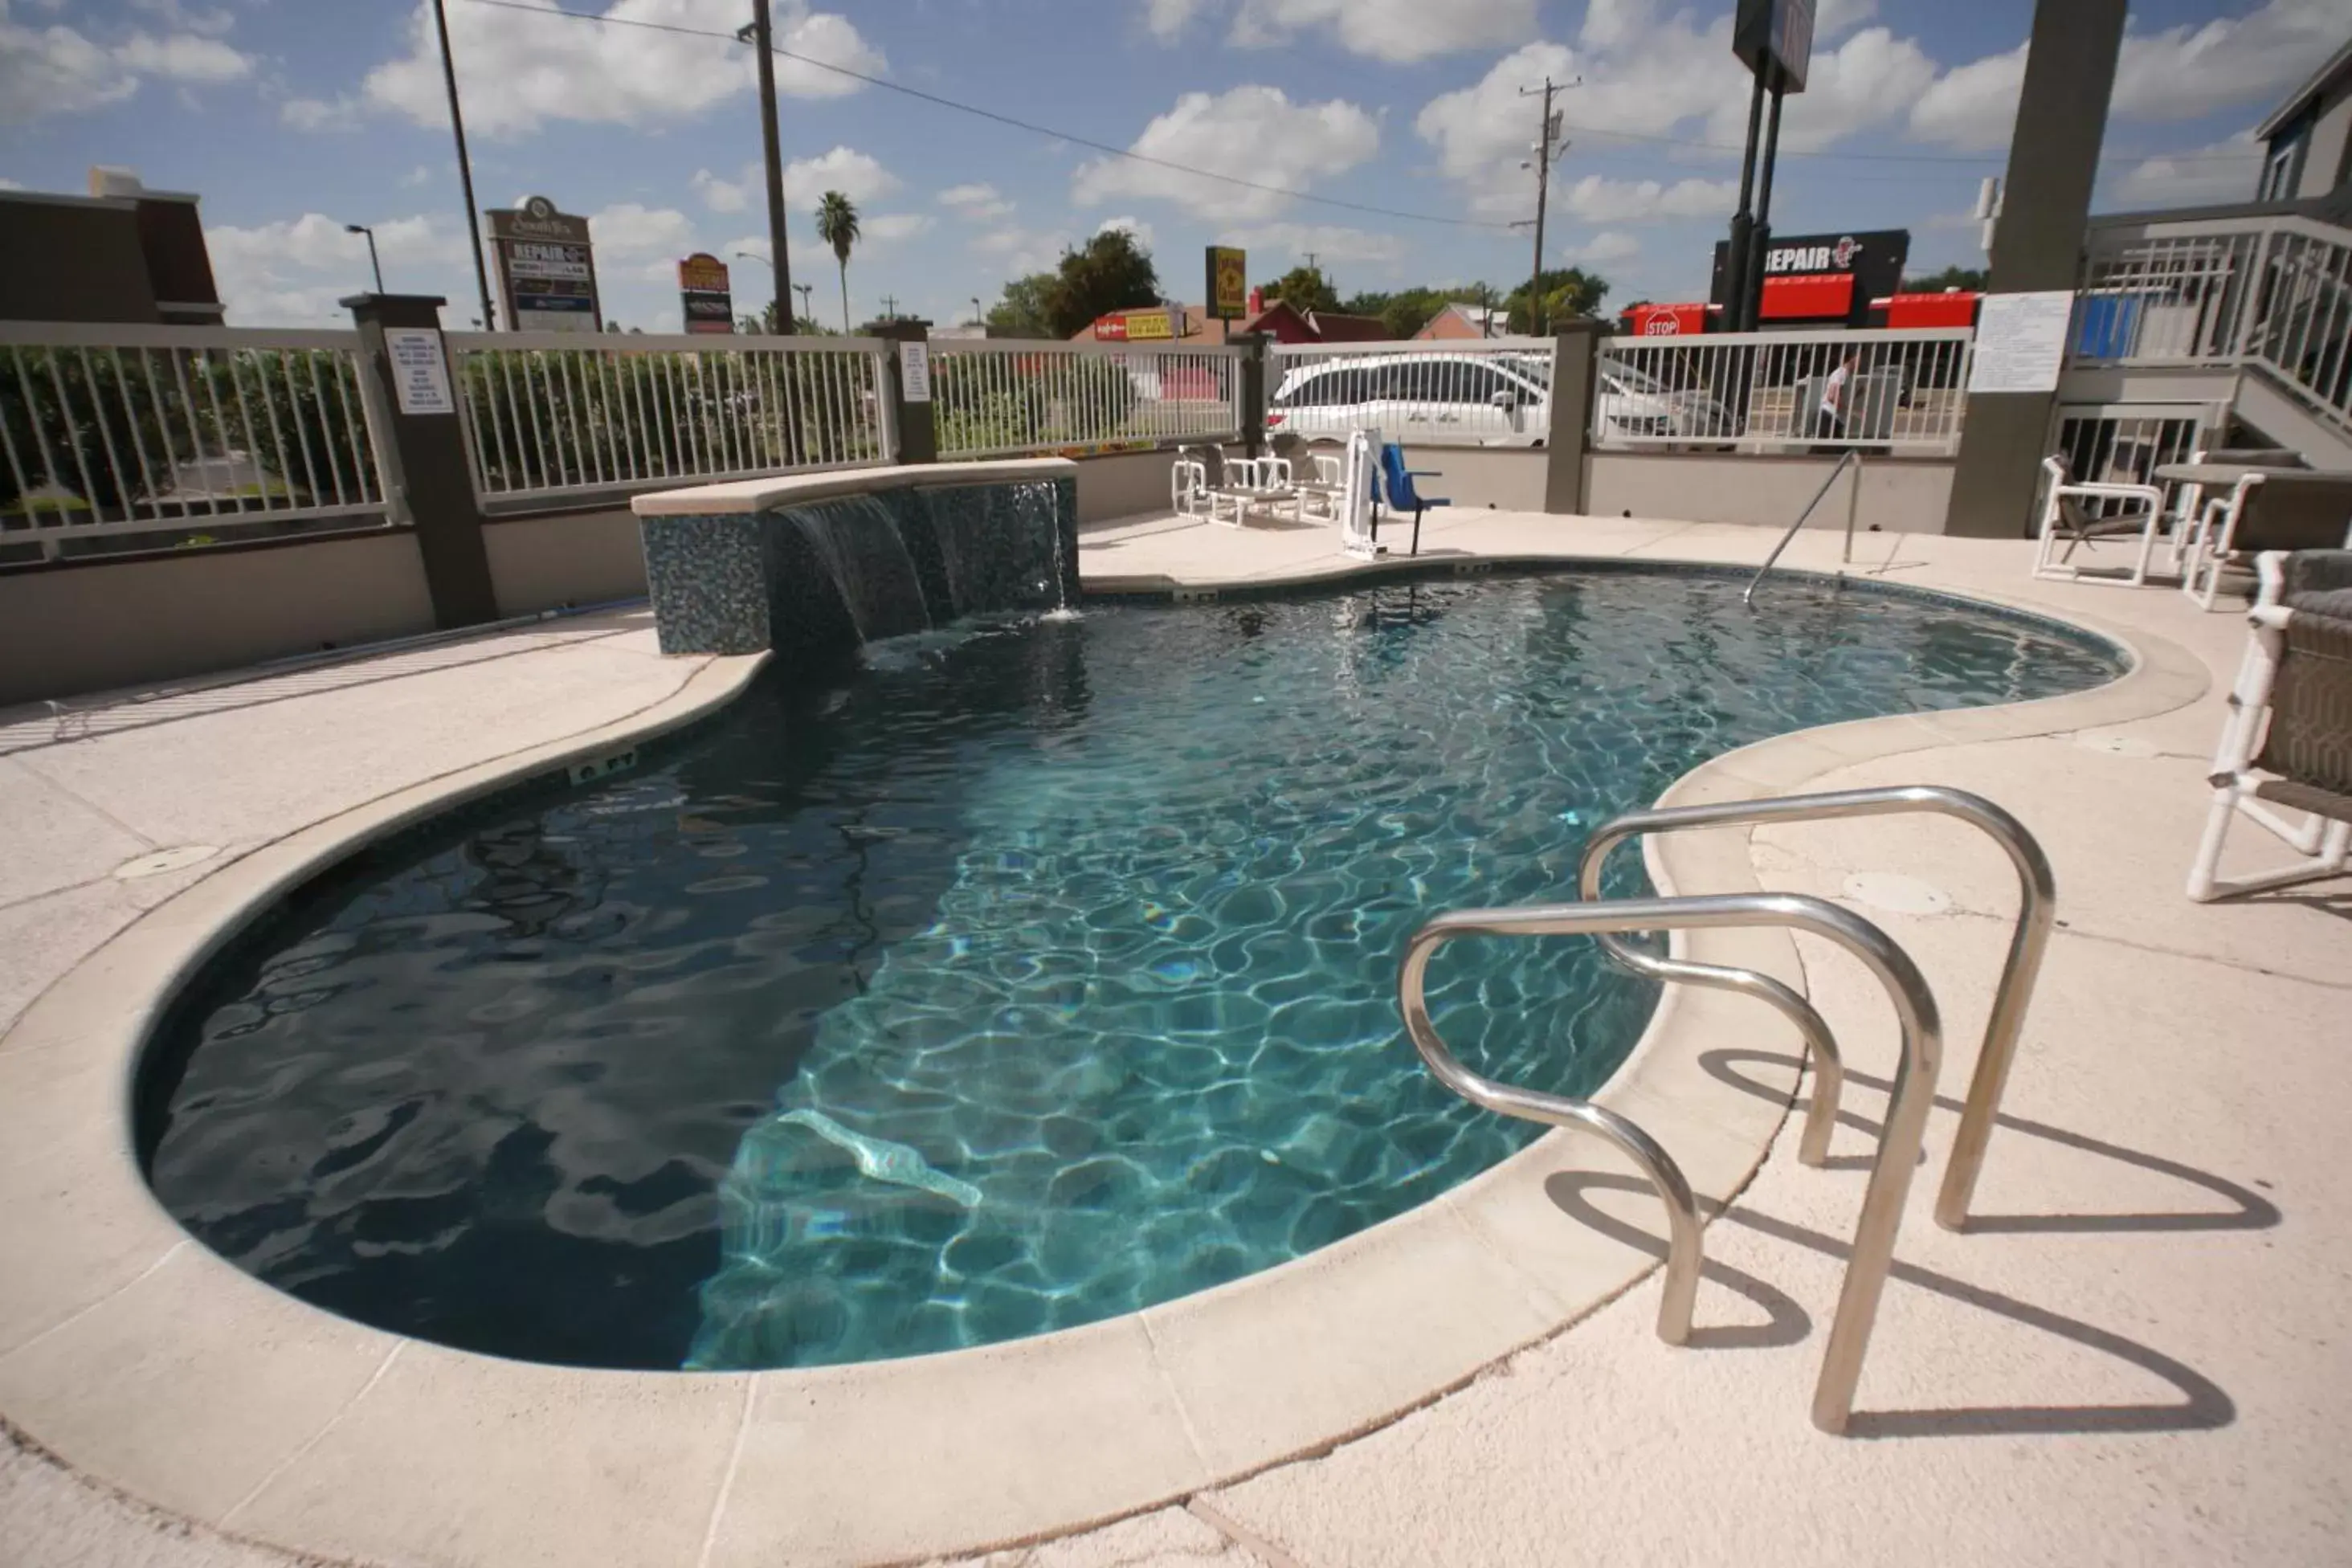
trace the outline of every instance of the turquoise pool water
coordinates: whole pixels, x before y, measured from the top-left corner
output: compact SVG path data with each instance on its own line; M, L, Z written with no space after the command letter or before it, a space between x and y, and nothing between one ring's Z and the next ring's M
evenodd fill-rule
M196 1236L261 1278L349 1316L446 1342L531 1359L622 1366L759 1367L897 1356L1021 1336L1129 1310L1285 1261L1423 1201L1525 1144L1538 1130L1473 1111L1433 1085L1398 1029L1392 984L1404 936L1433 910L1566 896L1586 831L1716 752L1835 719L2049 696L2113 678L2108 649L2044 626L1921 597L1779 580L1750 611L1727 576L1612 572L1433 580L1313 596L1181 606L1102 604L1076 617L1006 618L869 646L855 667L767 677L716 722L599 786L510 797L383 845L310 886L211 967L158 1037L142 1119L154 1189ZM1453 944L1432 973L1434 1011L1464 1058L1489 1073L1559 1092L1596 1088L1638 1037L1654 994L1566 942Z

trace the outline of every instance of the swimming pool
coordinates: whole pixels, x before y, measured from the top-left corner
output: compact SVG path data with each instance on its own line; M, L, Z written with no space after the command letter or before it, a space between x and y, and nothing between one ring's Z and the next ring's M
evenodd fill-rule
M1586 829L1719 752L1778 731L1878 713L2053 696L2116 675L2109 649L2053 627L1931 598L1785 580L1751 613L1732 578L1695 573L1591 572L1415 583L1217 605L1097 605L1080 617L1001 618L871 646L856 668L768 676L715 722L600 785L505 797L381 844L305 888L212 963L160 1028L143 1079L142 1143L155 1192L192 1232L246 1269L323 1307L402 1332L525 1359L633 1367L805 1365L947 1349L1093 1321L1272 1266L1423 1201L1526 1143L1538 1130L1475 1113L1429 1081L1398 1031L1391 987L1404 934L1434 909L1564 895ZM1537 1088L1589 1092L1622 1059L1655 998L1577 945L1459 943L1433 971L1432 1002L1465 1061Z

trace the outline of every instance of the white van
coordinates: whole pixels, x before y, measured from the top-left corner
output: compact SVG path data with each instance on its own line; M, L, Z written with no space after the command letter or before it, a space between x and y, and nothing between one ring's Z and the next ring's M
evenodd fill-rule
M1338 357L1299 365L1285 374L1269 404L1267 426L1311 437L1339 438L1360 427L1377 427L1390 439L1501 446L1541 446L1549 429L1549 363L1542 353L1467 353L1440 352ZM1604 361L1597 373L1600 417L1622 435L1703 438L1729 435L1730 422L1720 404L1701 393L1675 393L1639 371Z

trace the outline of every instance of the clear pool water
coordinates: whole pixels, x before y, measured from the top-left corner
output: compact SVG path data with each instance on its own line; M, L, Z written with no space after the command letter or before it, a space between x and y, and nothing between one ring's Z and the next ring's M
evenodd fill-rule
M1564 896L1587 828L1731 746L1830 720L2046 696L2109 679L2118 667L2099 645L1948 603L1784 580L1751 612L1727 576L1612 572L1403 584L1313 597L1191 606L1097 605L1080 617L1004 620L871 646L855 668L766 679L715 723L601 786L507 798L373 849L303 890L210 969L158 1037L142 1114L154 1189L196 1236L250 1271L324 1307L405 1333L526 1359L634 1367L757 1367L905 1355L1024 1335L1126 1311L1286 1260L1419 1203L1523 1145L1538 1130L1475 1112L1433 1085L1400 1034L1391 989L1404 936L1433 910ZM1497 1076L1570 1093L1596 1088L1638 1037L1654 994L1566 942L1452 944L1432 974L1436 1015L1465 1058Z

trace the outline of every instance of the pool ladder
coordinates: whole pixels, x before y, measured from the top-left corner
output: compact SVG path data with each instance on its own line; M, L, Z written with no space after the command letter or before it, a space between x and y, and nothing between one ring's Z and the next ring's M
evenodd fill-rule
M1873 922L1826 900L1795 893L1760 893L1601 900L1601 868L1617 844L1644 833L1903 814L1947 815L1979 828L2002 847L2019 875L2021 905L1934 1215L1943 1228L1963 1230L2054 916L2054 883L2047 859L2031 834L2006 810L1971 793L1934 785L1903 785L1651 810L1624 814L1602 825L1588 841L1580 868L1580 902L1450 911L1430 920L1410 939L1399 975L1400 1005L1407 1032L1430 1071L1448 1088L1482 1109L1551 1126L1584 1128L1610 1141L1634 1162L1659 1193L1668 1215L1668 1252L1657 1333L1671 1345L1686 1342L1702 1266L1701 1224L1690 1185L1667 1151L1638 1125L1604 1107L1494 1081L1469 1070L1448 1049L1431 1021L1424 993L1425 968L1438 946L1460 937L1594 934L1613 963L1644 976L1754 995L1795 1025L1812 1057L1816 1083L1798 1156L1808 1166L1824 1163L1844 1078L1834 1034L1811 1004L1781 981L1751 970L1700 963L1645 951L1622 940L1627 932L1772 925L1820 936L1852 952L1885 987L1900 1026L1901 1058L1811 1405L1813 1424L1832 1435L1845 1431L1936 1089L1942 1050L1941 1020L1927 981L1906 952Z

